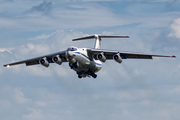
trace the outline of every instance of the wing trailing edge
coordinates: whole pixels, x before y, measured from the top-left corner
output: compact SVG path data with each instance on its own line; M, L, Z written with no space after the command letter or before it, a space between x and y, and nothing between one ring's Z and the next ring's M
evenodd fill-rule
M62 52L57 52L55 53L42 56L34 58L21 61L7 64L3 65L4 67L8 67L21 64L25 64L27 66L35 65L40 64L39 60L45 57L46 57L48 62L50 63L54 63L52 59L54 56L59 55L61 56L62 62L67 62L65 55L65 52L67 51L60 51Z

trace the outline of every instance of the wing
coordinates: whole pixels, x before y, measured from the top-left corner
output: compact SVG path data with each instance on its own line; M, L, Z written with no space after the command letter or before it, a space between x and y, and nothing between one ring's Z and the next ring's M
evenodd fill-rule
M65 52L67 51L63 51L55 53L42 56L30 59L21 61L8 64L4 65L4 67L7 67L20 64L24 64L25 62L26 66L41 64L39 62L40 58L41 59L45 57L46 57L48 62L50 63L54 63L52 59L54 56L59 55L62 61L63 62L67 62L67 60L65 56Z
M97 55L101 53L103 53L107 60L113 59L113 57L114 55L119 53L122 59L152 59L154 57L168 57L173 58L177 57L173 55L173 56L162 55L148 54L139 53L125 52L113 51L109 50L93 49L87 49L89 56L91 56L93 58L97 59Z

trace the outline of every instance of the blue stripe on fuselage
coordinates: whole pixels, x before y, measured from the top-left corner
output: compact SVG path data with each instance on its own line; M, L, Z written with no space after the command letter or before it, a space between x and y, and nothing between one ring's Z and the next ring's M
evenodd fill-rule
M94 63L101 66L103 64L96 63L96 62Z
M84 54L80 52L74 52L74 53L82 55L86 58L91 61L89 57ZM96 63L94 64L101 66L102 64L94 62Z
M82 55L89 60L90 60L90 58L82 53L80 52L73 52L81 55Z

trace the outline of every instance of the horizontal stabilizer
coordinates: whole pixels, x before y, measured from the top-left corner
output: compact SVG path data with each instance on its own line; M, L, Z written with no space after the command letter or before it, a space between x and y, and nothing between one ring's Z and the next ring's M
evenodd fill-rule
M82 40L90 39L97 38L129 38L129 36L118 36L104 35L95 35L97 34L85 37L74 39L73 40L73 41Z
M73 39L73 41L84 40L89 39L93 39L93 37L96 41L95 42L95 47L93 48L97 49L100 49L100 45L102 44L100 44L102 39L100 38L129 38L129 36L118 36L104 35L100 35L94 34L96 35L93 35L85 37L77 38L78 39Z

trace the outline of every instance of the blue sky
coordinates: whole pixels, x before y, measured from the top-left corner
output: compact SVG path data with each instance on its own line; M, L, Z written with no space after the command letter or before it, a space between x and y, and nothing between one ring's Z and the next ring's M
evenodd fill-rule
M180 80L180 47L180 0L123 0L63 0L59 1L53 0L15 0L0 0L0 61L1 65L0 70L0 115L2 120L58 120L93 120L107 120L111 119L118 120L137 120L141 119L152 120L179 120L180 116ZM99 73L97 79L88 78L82 79L78 79L76 73L70 69L67 63L64 63L60 66L52 63L48 69L40 65L28 67L21 65L8 68L4 68L3 64L31 58L63 50L72 45L79 47L94 47L94 41L84 41L72 42L72 39L92 34L119 35L129 35L131 39L111 40L106 39L102 41L102 48L107 49L123 51L137 52L170 55L176 55L177 59L165 58L155 58L152 60L124 60L121 65L113 61L107 61Z

